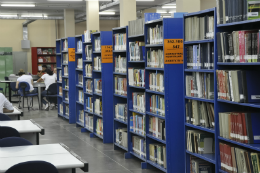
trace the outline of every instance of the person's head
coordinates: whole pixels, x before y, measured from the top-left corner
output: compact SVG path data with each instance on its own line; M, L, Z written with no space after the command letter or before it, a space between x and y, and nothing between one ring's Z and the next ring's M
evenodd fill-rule
M20 76L24 75L25 73L26 72L21 72L21 71L17 74Z
M55 73L57 73L57 68L54 68L53 73L57 74Z
M20 69L19 72L24 72L24 73L26 72L22 69Z
M53 75L53 71L49 70L51 69L46 69L45 71L48 75L52 76Z
M42 65L42 71L46 71L47 67L46 65Z

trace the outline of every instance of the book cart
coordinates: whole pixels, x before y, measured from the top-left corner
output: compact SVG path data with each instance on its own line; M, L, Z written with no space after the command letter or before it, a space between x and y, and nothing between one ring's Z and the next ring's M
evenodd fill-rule
M91 42L83 42L83 55L84 59L83 64L84 82L83 80L84 85L83 89L84 89L84 97L85 102L84 106L85 116L88 114L88 116L93 116L93 130L87 127L86 126L86 116L84 119L85 123L84 128L81 132L90 131L90 137L97 137L103 140L103 143L113 143L113 101L111 100L113 97L113 70L112 47L112 31L102 31L100 32L92 33L91 38ZM85 59L86 55L85 48L86 45L92 45L92 61L87 60ZM95 89L95 85L94 83L95 79L102 79L102 93L97 93ZM86 79L92 79L93 88L92 89L92 93L86 93ZM100 60L101 66L101 70L94 70L94 58L99 57L103 60ZM86 76L85 65L88 64L92 64L93 73L92 71L92 77ZM101 111L95 111L95 103L96 99L102 100L101 107ZM88 101L88 97L92 97L93 101L93 109L91 110L87 107ZM100 51L95 51L95 42L100 36ZM96 121L103 122L103 125L99 123ZM100 127L97 129L97 125ZM105 58L108 57L108 59Z
M57 73L58 89L58 93L60 93L60 87L62 84L62 96L59 95L58 100L58 115L66 119L68 119L70 124L76 123L75 111L75 93L76 95L75 88L75 38L73 37L70 37L66 38L62 38L61 40L57 40L56 42L57 62ZM68 46L64 48L64 41ZM58 71L61 71L61 76L62 80L61 82L60 76L60 72ZM64 58L67 57L66 59Z

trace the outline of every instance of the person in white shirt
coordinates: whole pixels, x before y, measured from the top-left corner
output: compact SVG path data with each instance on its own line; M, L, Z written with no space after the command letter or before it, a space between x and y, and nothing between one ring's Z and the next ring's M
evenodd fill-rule
M28 83L30 87L29 92L24 93L27 94L33 94L38 93L38 89L33 87L33 79L31 75L25 75L25 73L23 72L19 72L18 75L21 76L17 79L16 86L17 90L19 87L19 83L23 82L27 82ZM18 90L18 93L21 94L22 94L22 91Z
M14 111L14 109L12 105L2 93L0 93L0 113L10 113Z
M47 69L45 70L46 74L44 74L40 79L39 78L37 82L45 81L44 82L46 87L44 91L41 93L42 99L42 103L45 104L45 110L48 110L49 104L48 106L48 102L43 98L46 97L47 93L47 91L50 85L54 83L56 83L57 78L50 69ZM56 93L54 93L48 92L49 95L54 94ZM47 101L51 102L53 101L51 100L51 99ZM51 105L52 106L56 106L52 103Z

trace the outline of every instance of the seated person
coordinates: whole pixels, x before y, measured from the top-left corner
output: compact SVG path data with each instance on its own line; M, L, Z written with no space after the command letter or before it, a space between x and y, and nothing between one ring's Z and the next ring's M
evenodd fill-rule
M0 94L0 113L10 113L14 111L14 109L12 105L1 92Z
M30 87L29 92L24 93L27 94L33 94L38 93L38 89L33 87L33 80L32 76L28 75L24 75L26 74L23 72L19 72L19 78L17 80L16 85L16 89L20 88L19 87L19 83L22 82L26 82L28 83ZM19 89L18 92L19 94L23 94L22 93Z
M47 68L47 66L46 65L42 65L42 69L39 73L38 71L38 75L37 73L38 77L42 77L44 75Z
M53 72L56 77L57 80L57 68L54 68Z
M43 98L46 97L47 93L47 91L50 85L54 83L56 83L57 78L56 77L50 69L47 69L45 70L46 74L45 74L39 79L36 81L39 82L44 81L46 87L44 91L41 93L42 97L42 103L45 104L45 110L48 110L49 104L48 106L48 102ZM47 100L50 102L51 102L50 108L51 107L55 106L54 102L53 104L51 98L50 100ZM49 91L48 94L50 95L55 94L57 93L52 93Z

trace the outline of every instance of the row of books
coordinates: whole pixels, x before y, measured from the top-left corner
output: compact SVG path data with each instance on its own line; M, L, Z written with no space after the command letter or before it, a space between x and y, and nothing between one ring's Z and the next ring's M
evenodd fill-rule
M162 144L149 144L149 160L155 163L156 163L162 167L166 169L167 162L166 155L166 146Z
M260 76L258 75L260 74L255 71L232 70L231 70L218 70L216 71L217 75L218 97L220 99L236 102L249 103L259 102L259 96L258 98L259 93L259 89L260 83L256 79Z
M99 31L97 30L85 30L84 33L84 38L85 42L90 42L91 40L91 34Z
M143 35L144 33L144 26L145 22L144 18L140 19L139 19L131 21L128 22L128 36L131 37L129 36Z
M231 144L219 143L220 154L221 168L223 170L229 173L258 173L260 170L259 157L259 153L249 151L245 149L239 148Z
M156 95L151 95L150 100L150 112L164 117L165 115L165 103L164 96Z
M139 112L144 113L145 113L145 101L146 103L145 98L145 93L141 92L133 92L132 95L133 105L133 109Z
M217 6L217 24L222 24L236 22L248 20L258 19L260 14L259 13L259 1L245 0L216 0Z
M83 85L83 75L82 74L78 74L78 85L84 86Z
M130 118L130 131L137 133L144 136L146 135L146 126L145 115L140 115L134 112L133 112L131 117Z
M134 42L129 42L129 47L130 57L130 61L144 61L145 59L145 54L146 56L145 49L145 43L143 42L138 41Z
M145 86L145 69L139 68L128 68L128 77L129 81L128 81L130 86L146 87Z
M164 51L162 49L158 49L150 48L151 49L147 51L147 67L162 68L164 68Z
M187 46L187 68L190 69L214 69L214 44L210 43L203 43L205 44L200 44L191 46Z
M100 36L95 38L95 43L94 41L95 44L95 48L94 46L96 52L97 51L101 51L101 43Z
M83 69L83 62L82 58L78 58L77 61L77 68L79 69Z
M146 159L146 142L144 138L137 136L132 136L132 145L133 149L132 147L134 153L138 155L140 157Z
M68 54L66 53L62 55L64 56L62 57L63 59L63 64L68 64L69 60L68 58Z
M221 112L223 113L219 113L219 122L220 136L228 139L243 143L250 144L259 144L260 140L259 136L260 134L258 128L260 122L260 118L259 113L253 112Z
M63 89L62 91L62 86L59 86L59 95L62 96L63 96L63 91L62 93Z
M66 116L70 116L69 113L69 105L66 104L65 107L65 114Z
M207 16L199 17L197 16L185 18L185 41L203 40L206 39L213 39L214 37L214 16L210 16L206 15Z
M63 43L63 51L68 51L68 40L66 38Z
M86 110L89 112L93 113L93 97L88 97L86 100Z
M96 134L103 136L103 119L97 118L96 123Z
M205 132L204 131L196 130L187 130L186 132L187 150L194 153L201 154L210 154L215 152L214 143L214 134Z
M56 57L54 56L46 56L42 57L38 57L38 62L41 63L54 62L56 62Z
M163 44L163 26L161 25L156 25L156 27L149 27L147 30L147 44Z
M185 79L186 81L186 96L193 97L203 98L208 99L214 99L214 74L212 73L208 73L192 72L192 74L190 75L186 75Z
M58 75L59 73L57 81L62 82L62 70L58 70Z
M210 173L214 172L215 168L214 169L214 164L208 162L204 160L200 159L197 157L190 155L190 173Z
M114 69L115 67L115 72L124 73L126 73L127 61L126 57L121 57L121 55L118 55L120 56L114 58L115 65Z
M93 68L91 64L86 64L85 67L86 76L88 77L92 77L92 74Z
M92 51L93 53L92 49L92 45L86 45L85 48L86 60L88 61L92 61Z
M215 126L214 106L213 104L207 102L203 102L195 100L188 100L185 105L186 111L186 122L197 126L200 126L208 128L214 128Z
M127 131L127 128L119 128L117 129L116 130L116 143L126 148L128 147Z
M69 92L66 91L65 94L65 101L69 102Z
M60 103L59 106L59 113L62 114L63 114L63 103Z
M84 111L83 110L79 110L79 122L83 124L84 124Z
M68 66L64 66L64 76L68 76Z
M56 52L55 53L56 50L52 48L37 48L37 55L44 55L51 54L55 54Z
M150 116L149 119L149 134L157 138L162 140L166 140L166 135L165 131L166 133L165 126L165 120L160 119L157 117Z
M114 86L115 90L115 94L126 96L127 96L127 78L124 76L119 75L115 75L114 78L114 82L115 82Z
M149 75L149 89L153 91L165 92L164 91L164 75L163 73L155 72L157 73L150 72Z
M90 130L93 131L93 116L89 116L91 115L87 113L85 113L85 127Z
M102 79L94 79L94 92L98 94L102 94Z
M94 70L101 71L101 65L102 67L101 61L101 57L95 57L94 60Z
M56 64L45 64L47 67L48 70L49 68L52 72L54 69L55 67L56 69ZM42 64L38 63L38 70L40 71L44 70L42 68Z
M103 115L102 106L102 99L101 98L99 99L95 99L94 104L94 109L95 113L99 115Z
M259 30L243 30L241 31L225 32L221 32L217 33L217 40L218 58L218 62L228 62L243 63L247 62L249 63L256 62L260 62L259 49Z
M115 105L115 118L122 121L127 122L127 104L121 103L119 103Z
M65 77L64 81L65 89L69 89L69 79L66 79Z
M86 93L88 93L92 94L93 93L92 88L93 88L93 84L91 79L87 79L86 82Z
M127 38L126 33L117 33L119 34L115 34L113 35L114 45L114 50L126 50L126 44L127 44L126 42Z
M78 101L82 103L84 103L84 95L83 90L79 90L78 93Z
M77 52L82 52L82 40L80 39L77 43Z

